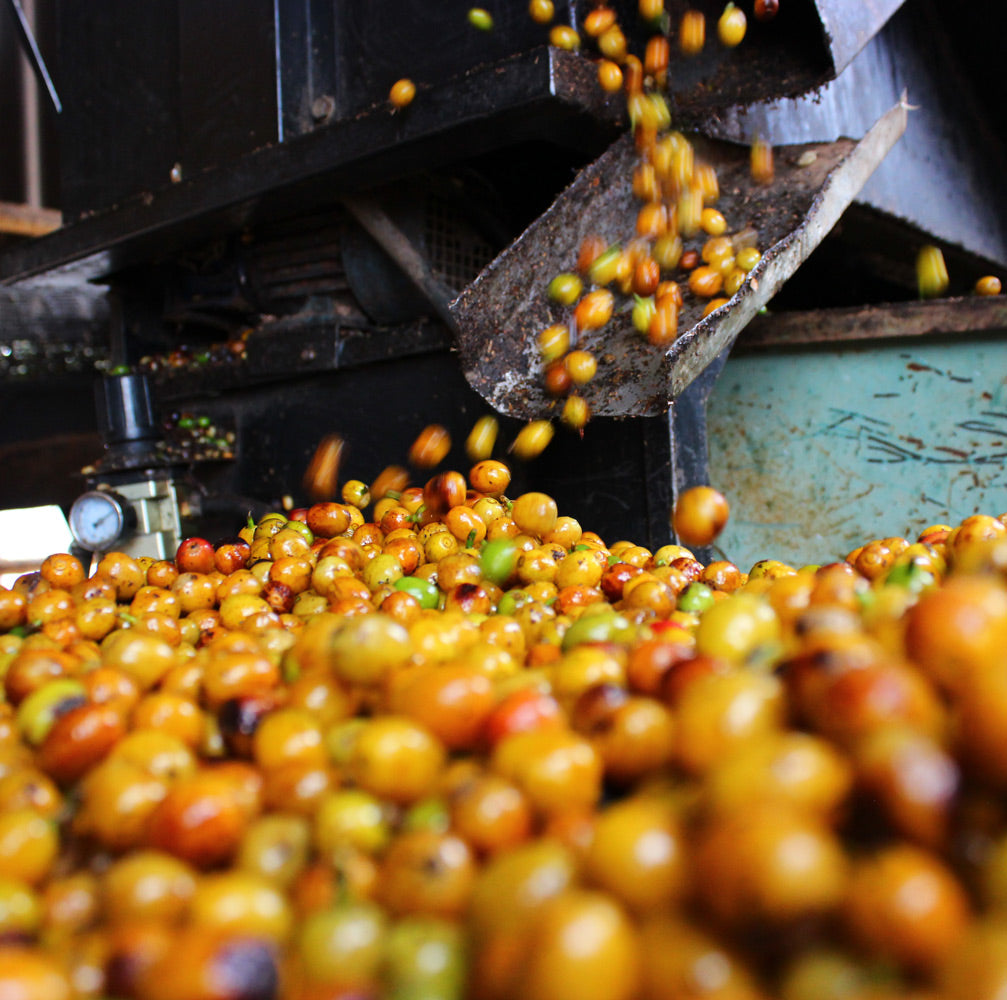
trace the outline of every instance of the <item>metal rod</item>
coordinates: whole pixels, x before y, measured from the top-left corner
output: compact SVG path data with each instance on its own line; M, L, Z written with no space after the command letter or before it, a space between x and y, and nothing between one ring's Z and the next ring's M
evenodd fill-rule
M8 0L24 48L39 81L46 89L57 113L61 113L62 105L52 80L19 0Z
M40 131L38 90L31 77L32 69L25 61L21 64L22 158L24 177L23 201L32 208L40 208L42 204L41 142ZM34 22L35 18L35 0L24 0L25 15Z
M410 240L379 205L363 196L345 199L344 204L355 219L395 262L426 298L442 321L454 332L457 328L457 323L450 309L451 293L433 272L424 256L419 252Z

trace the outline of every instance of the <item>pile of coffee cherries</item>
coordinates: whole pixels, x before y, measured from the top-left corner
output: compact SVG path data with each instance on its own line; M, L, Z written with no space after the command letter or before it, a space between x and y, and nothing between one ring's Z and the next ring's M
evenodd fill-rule
M45 1000L116 998L123 1000L678 1000L712 998L993 1000L1007 989L1007 537L1004 518L980 515L927 529L915 540L885 537L821 566L702 564L678 544L655 549L591 533L540 492L508 497L509 468L491 458L409 488L394 468L371 484L347 480L342 499L265 517L218 544L190 537L170 561L104 554L89 577L73 555L56 554L0 594L0 996ZM716 532L726 508L707 501L677 511L677 527L697 539Z

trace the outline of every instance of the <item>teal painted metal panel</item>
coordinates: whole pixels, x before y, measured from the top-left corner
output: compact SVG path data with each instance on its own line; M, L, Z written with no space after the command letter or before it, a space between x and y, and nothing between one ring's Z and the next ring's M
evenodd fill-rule
M760 558L777 558L797 565L835 560L869 539L898 535L914 539L929 523L956 522L975 512L998 514L1007 510L1007 337L970 337L952 342L890 341L840 349L792 348L731 356L711 396L708 410L711 480L731 501L731 518L717 545L745 571Z

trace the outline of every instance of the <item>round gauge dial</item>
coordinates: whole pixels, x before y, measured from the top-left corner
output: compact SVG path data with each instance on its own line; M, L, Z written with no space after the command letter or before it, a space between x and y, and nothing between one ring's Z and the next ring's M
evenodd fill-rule
M93 490L83 494L76 499L71 507L68 518L70 529L75 539L82 548L91 552L104 551L111 547L121 536L126 525L127 514L123 501L113 494L100 490Z

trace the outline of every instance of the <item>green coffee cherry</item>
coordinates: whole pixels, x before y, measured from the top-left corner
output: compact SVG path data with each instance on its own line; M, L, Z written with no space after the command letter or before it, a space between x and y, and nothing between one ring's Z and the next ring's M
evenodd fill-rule
M25 698L18 709L16 718L19 731L28 743L37 746L42 743L58 717L71 709L83 704L87 701L85 685L78 680L67 678L59 678L44 684Z

